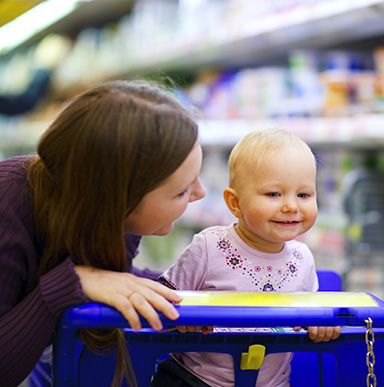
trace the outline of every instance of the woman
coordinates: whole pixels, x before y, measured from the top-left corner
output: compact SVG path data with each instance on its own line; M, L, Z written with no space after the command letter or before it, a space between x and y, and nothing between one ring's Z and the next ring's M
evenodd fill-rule
M38 145L38 156L11 158L0 163L0 347L0 380L2 385L17 386L32 370L50 339L60 314L69 306L92 301L105 303L120 310L134 329L140 329L139 315L143 316L155 330L163 328L156 311L164 313L168 318L175 319L179 316L171 303L181 300L174 292L149 279L157 277L155 273L134 271L132 261L136 254L141 235L165 235L171 232L174 222L184 211L189 203L204 197L205 191L198 177L202 159L201 148L197 140L197 127L190 113L164 91L144 83L116 81L92 89L79 96L65 108L42 137ZM127 355L121 332L84 332L84 340L92 348L106 348L118 342L119 362L115 381L117 385L126 369L124 359Z

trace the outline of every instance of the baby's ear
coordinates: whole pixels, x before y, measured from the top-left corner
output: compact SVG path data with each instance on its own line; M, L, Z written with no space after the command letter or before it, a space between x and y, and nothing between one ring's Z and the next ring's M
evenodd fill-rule
M242 213L239 204L239 200L237 191L235 189L227 187L224 191L223 194L225 202L228 208L235 217L240 218L242 217Z

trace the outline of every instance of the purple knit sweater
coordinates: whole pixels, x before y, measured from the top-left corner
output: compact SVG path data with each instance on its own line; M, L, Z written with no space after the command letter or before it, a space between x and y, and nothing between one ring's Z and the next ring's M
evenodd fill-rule
M80 281L74 270L73 263L69 257L51 271L38 279L39 253L43 249L35 241L32 193L26 178L26 167L30 164L32 157L23 156L13 158L0 162L0 385L9 387L16 386L28 376L38 361L44 349L50 342L51 336L60 315L67 307L88 302L82 291ZM132 260L136 254L140 236L127 235L125 239L126 243L129 270L132 271ZM155 278L159 274L148 271L143 273L133 270L136 274L150 278Z

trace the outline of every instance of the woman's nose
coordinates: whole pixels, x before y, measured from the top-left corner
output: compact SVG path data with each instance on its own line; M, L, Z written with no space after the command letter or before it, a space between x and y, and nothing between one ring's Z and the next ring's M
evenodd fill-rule
M191 194L189 202L193 202L202 199L206 194L206 190L202 184L200 179L199 177L196 181Z

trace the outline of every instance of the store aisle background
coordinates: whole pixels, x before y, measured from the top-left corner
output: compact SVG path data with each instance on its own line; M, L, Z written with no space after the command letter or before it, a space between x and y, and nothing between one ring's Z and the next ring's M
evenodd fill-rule
M384 1L364 0L347 1L343 0L178 0L101 0L85 1L67 0L74 6L71 13L14 47L4 46L0 27L0 93L16 93L22 91L30 80L35 64L34 55L43 38L52 33L60 34L71 48L54 73L49 92L32 112L14 117L0 116L0 152L2 158L34 152L37 139L46 128L66 101L86 88L109 79L142 77L165 81L186 104L196 105L201 111L200 125L204 156L202 179L207 188L207 196L203 201L193 204L177 224L173 233L165 238L145 237L138 265L165 270L189 242L194 233L209 225L229 223L232 219L224 204L221 193L228 180L226 161L231 148L242 135L253 129L274 126L292 131L308 142L315 152L319 165L318 181L319 215L315 227L302 238L313 249L318 269L332 269L346 276L346 290L368 291L384 299L384 248L365 238L381 228L384 218L384 194L379 186L375 199L379 205L373 209L363 207L363 201L354 204L360 215L352 220L346 210L344 184L351 171L364 169L384 171ZM28 2L0 0L0 24L6 23L5 15L11 4L17 7ZM355 261L352 267L347 245L354 246ZM366 163L374 157L375 164Z

